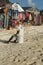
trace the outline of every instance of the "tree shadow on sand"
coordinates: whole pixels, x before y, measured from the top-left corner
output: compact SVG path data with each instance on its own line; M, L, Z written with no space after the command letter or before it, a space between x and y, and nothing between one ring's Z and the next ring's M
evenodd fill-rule
M0 42L4 43L9 44L9 41L5 40L0 40ZM10 43L17 43L15 39L14 41L10 41Z
M9 42L10 41L5 40L0 40L0 42L4 43L9 44ZM10 43L16 43L16 40L12 41L11 40Z
M8 43L8 41L6 40L0 40L0 42L4 43Z
M0 40L0 42L5 43L9 44L7 43L11 42L9 43L18 43L18 37L19 31L17 31L17 33L12 35L7 42L7 40ZM12 40L15 36L16 38L13 42Z

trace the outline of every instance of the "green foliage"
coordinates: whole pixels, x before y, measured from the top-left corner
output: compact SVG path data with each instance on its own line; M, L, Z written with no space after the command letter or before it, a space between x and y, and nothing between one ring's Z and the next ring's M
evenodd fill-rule
M6 3L9 3L11 1L7 0L6 1Z

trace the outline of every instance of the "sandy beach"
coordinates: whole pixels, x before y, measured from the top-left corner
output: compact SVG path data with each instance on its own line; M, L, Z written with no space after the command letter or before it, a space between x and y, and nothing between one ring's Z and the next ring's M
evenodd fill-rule
M11 42L8 44L3 42L3 40L7 40L6 41L10 38L12 34L16 33L16 29L12 30L8 31L10 30L5 31L7 30L0 30L0 65L43 65L43 26L28 26L24 28L24 43L19 44L21 43L18 43L14 44L16 43L11 43ZM2 40L2 41L1 42L1 40Z

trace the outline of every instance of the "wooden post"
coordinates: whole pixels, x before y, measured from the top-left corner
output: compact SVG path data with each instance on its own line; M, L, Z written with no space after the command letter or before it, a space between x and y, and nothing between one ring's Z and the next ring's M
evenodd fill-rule
M20 25L19 30L20 30L19 35L19 43L23 43L24 41L24 27L20 28L22 27Z

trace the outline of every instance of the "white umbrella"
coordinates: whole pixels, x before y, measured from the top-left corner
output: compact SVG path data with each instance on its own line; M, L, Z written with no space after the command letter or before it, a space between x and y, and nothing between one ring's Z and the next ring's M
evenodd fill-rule
M18 4L16 3L15 2L12 6L13 11L14 10L18 10L20 12L24 12L23 8Z

